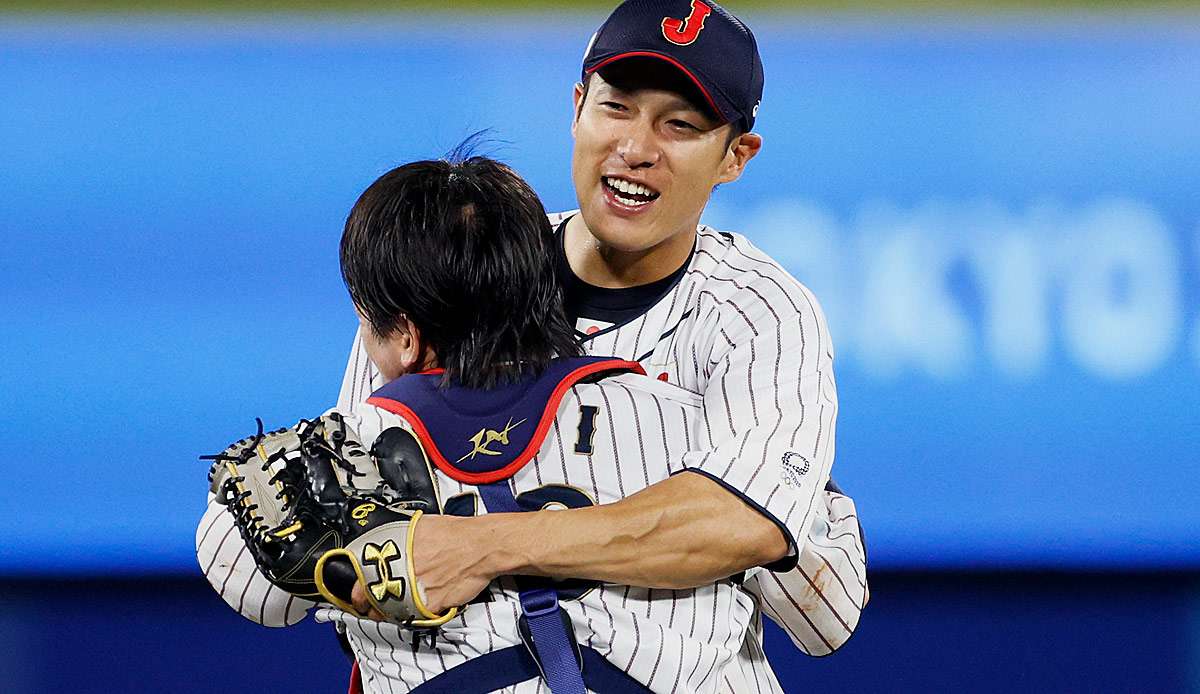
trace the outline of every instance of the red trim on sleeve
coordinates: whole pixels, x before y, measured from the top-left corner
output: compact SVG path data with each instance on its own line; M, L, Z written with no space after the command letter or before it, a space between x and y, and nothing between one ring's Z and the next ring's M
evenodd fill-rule
M357 659L353 663L348 690L348 694L363 694L363 689L362 684L361 673Z
M584 378L604 371L625 370L645 376L645 371L638 362L619 360L609 360L584 365L567 374L558 384L548 400L537 428L526 448L509 464L495 471L482 473L472 473L458 469L444 457L421 420L409 407L395 400L379 397L369 397L367 403L403 417L409 422L432 462L449 477L463 483L476 485L493 483L511 477L535 456L552 424L562 399L570 388Z

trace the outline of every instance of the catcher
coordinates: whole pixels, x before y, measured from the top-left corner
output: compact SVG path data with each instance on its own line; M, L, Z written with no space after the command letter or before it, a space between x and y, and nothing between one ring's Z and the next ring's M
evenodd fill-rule
M237 442L212 458L210 505L197 531L198 558L208 580L230 606L254 621L275 625L296 623L310 611L344 631L354 650L362 689L372 692L637 692L714 691L751 629L755 603L741 583L794 552L795 540L782 522L782 495L744 496L702 472L691 441L702 422L698 396L645 376L636 362L580 356L553 272L549 220L532 190L510 168L479 156L461 162L421 161L388 172L364 191L349 216L341 244L342 272L360 319L367 355L389 381L358 408ZM723 489L702 511L679 500Z

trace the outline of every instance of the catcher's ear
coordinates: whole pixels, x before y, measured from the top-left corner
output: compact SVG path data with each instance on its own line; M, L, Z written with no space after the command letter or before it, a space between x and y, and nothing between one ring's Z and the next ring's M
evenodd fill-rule
M406 317L401 318L394 332L385 337L379 335L369 323L359 315L362 326L360 333L365 351L383 376L390 381L404 374L425 369L431 358L432 351L425 347L418 328Z
M403 372L407 373L422 370L427 360L424 346L419 328L405 316L401 321L397 332L391 339L397 363L403 368Z

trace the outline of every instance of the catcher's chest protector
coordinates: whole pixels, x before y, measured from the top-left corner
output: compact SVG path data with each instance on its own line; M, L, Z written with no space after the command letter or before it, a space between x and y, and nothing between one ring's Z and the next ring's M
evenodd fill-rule
M551 427L563 397L574 384L626 372L644 373L638 363L603 357L555 359L543 373L510 386L486 391L453 386L440 388L441 372L406 375L380 388L366 402L399 415L411 425L430 460L445 474L459 482L476 485L489 512L536 511L519 506L508 480L535 457ZM553 694L584 694L585 690L634 692L647 690L590 649L581 648L574 636L570 618L559 606L557 590L541 585L520 591L523 614L520 625L523 639L537 666L531 676L542 676ZM455 670L466 669L466 665L450 669L417 690L456 691ZM464 684L480 685L475 672L469 678L464 671ZM501 655L502 650L480 659Z
M489 390L470 389L457 386L440 387L441 371L402 376L379 389L366 401L370 404L402 416L413 428L430 460L449 477L464 483L483 486L509 479L536 455L549 431L563 397L574 384L624 372L644 373L639 363L604 357L554 359L542 374L505 387Z

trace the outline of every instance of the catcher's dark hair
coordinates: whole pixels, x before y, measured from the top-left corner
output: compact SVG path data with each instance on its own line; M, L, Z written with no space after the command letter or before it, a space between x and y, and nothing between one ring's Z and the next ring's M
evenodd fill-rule
M444 381L476 388L491 388L543 370L553 357L580 355L573 328L564 311L561 290L555 276L552 248L553 231L539 198L523 179L506 165L484 156L465 156L471 145L465 142L449 159L418 161L391 170L372 183L355 204L347 220L340 247L341 273L354 303L374 332L385 338L396 334L404 317L417 326L422 344L431 347L445 373Z

